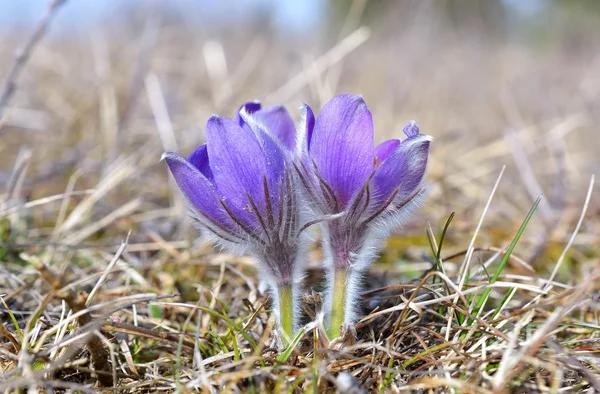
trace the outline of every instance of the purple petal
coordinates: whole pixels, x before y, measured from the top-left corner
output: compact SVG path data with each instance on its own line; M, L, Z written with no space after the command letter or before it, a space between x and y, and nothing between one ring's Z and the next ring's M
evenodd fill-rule
M252 114L261 109L261 105L260 102L256 101L251 101L253 102L248 102L242 105L236 113L235 121L238 125L243 126L245 123L241 116L239 115L243 108L248 114Z
M263 185L263 179L267 179L268 191L271 205L276 213L279 203L278 192L285 170L283 154L277 144L270 136L263 133L259 140L256 133L248 127L241 127L229 119L214 116L209 119L206 129L208 152L211 159L210 164L218 190L225 202L245 224L257 227L258 220L248 197L250 196L263 216L266 212L267 202Z
M163 154L162 160L165 160L179 188L187 200L203 215L225 226L229 226L230 221L224 221L224 214L214 186L196 167L176 153L168 152Z
M300 108L302 115L301 123L299 127L297 152L301 155L308 152L308 147L310 144L314 128L315 123L315 119L314 114L311 108L306 104L302 104Z
M346 206L356 192L362 187L373 168L373 129L372 116L361 96L351 95L341 95L333 98L324 106L317 117L309 148L310 155L316 164L322 177L332 189L341 203Z
M420 132L419 127L415 121L410 121L403 129L403 131L408 138L418 136Z
M256 120L264 125L270 133L278 138L281 143L291 151L293 151L295 144L295 124L291 116L285 107L279 105L261 109L253 113L249 112Z
M377 201L382 202L388 199L396 189L400 189L394 200L400 202L405 200L412 195L420 184L426 168L428 156L429 146L432 139L430 136L419 134L421 135L404 140L399 146L383 163L374 176L373 181L376 191Z
M248 132L253 133L261 147L268 163L278 163L283 160L285 155L284 151L285 147L283 147L278 138L273 135L264 123L259 121L256 117L248 113L242 108L240 115L244 121L244 129ZM284 168L283 161L280 169L283 173Z
M383 142L376 147L374 153L374 160L375 164L380 164L388 158L397 148L400 144L400 140L396 139L392 139Z
M199 147L189 156L188 161L202 173L209 181L213 181L213 175L209 165L209 160L207 148L206 144L204 144Z

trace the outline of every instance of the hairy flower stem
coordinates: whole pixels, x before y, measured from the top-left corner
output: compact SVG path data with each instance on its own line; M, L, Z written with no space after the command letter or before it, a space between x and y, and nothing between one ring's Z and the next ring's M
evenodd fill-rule
M330 324L328 334L330 340L334 339L340 336L340 331L344 323L346 316L345 317L346 309L346 300L347 282L348 274L346 268L335 268L333 275L334 275L333 282L331 312Z
M294 319L293 290L292 285L288 284L289 285L280 285L278 289L279 295L279 309L280 317L279 315L281 330L281 336L284 346L286 346L293 340L294 334Z

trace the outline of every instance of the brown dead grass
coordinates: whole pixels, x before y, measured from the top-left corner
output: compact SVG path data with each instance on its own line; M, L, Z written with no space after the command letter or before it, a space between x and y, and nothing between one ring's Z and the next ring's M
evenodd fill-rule
M90 40L51 38L36 48L0 123L0 181L6 186L0 198L0 316L0 392L18 392L29 389L83 392L366 392L600 392L600 250L600 207L591 175L598 172L598 83L593 52L599 35L587 35L580 47L562 47L557 42L541 49L492 35L481 37L484 26L469 22L463 30L449 23L432 1L400 13L421 23L394 23L383 14L380 24L363 27L357 9L347 15L339 40L321 40L319 34L283 44L265 31L246 26L235 32L211 31L212 41L200 32L191 44L189 31L171 22L162 24L151 18L132 36L110 26ZM189 153L203 139L201 126L212 112L231 115L242 101L259 97L272 104L281 100L295 108L303 100L317 107L336 93L346 91L363 93L374 114L379 140L399 133L405 121L414 118L435 139L429 170L430 198L420 215L394 236L365 281L364 317L343 342L329 343L320 324L321 278L319 250L310 251L305 297L305 319L310 328L286 358L274 349L268 296L262 292L251 261L219 253L195 238L174 185L158 159L164 149ZM490 280L535 198L542 192L545 196L495 284ZM457 213L443 242L441 267L434 262L441 231L451 211ZM491 287L483 310L474 315L476 301ZM4 34L3 43L22 43L25 37ZM213 66L225 57L228 70ZM7 71L13 63L4 60L0 68Z

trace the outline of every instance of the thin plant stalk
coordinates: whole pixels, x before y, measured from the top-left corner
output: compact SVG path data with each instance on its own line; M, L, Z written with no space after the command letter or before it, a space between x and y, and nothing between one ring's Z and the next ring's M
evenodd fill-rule
M280 323L282 334L282 341L286 347L294 337L294 303L293 290L292 286L288 284L289 285L283 285L278 287L279 297L279 303Z
M333 282L331 312L330 324L328 332L329 339L334 339L340 336L340 330L346 318L346 299L348 271L344 268L336 268L333 272L334 277Z

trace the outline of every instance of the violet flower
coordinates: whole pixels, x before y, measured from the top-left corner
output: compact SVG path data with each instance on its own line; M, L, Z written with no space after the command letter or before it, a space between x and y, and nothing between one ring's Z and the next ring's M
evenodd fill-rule
M290 170L290 148L294 143L294 123L284 107L272 107L262 110L259 103L248 103L242 107L235 121L216 116L209 118L206 128L206 143L195 150L187 160L175 153L164 153L163 158L167 163L187 203L192 218L213 242L234 253L251 255L256 261L263 278L269 283L273 295L277 321L284 344L288 344L294 333L294 320L299 282L303 275L303 251L306 243L301 233L300 203L294 184L294 172Z
M304 106L305 116L304 123L299 130L298 147L300 159L296 161L295 166L317 222L321 223L326 268L328 280L328 292L325 305L329 310L329 336L334 339L340 335L340 330L354 324L360 303L358 298L362 274L376 258L386 238L394 228L404 223L425 195L422 180L426 167L431 136L420 134L418 126L413 121L404 128L405 140L392 139L374 147L372 117L362 97L353 95L341 95L335 97L326 104L315 119L309 106Z

